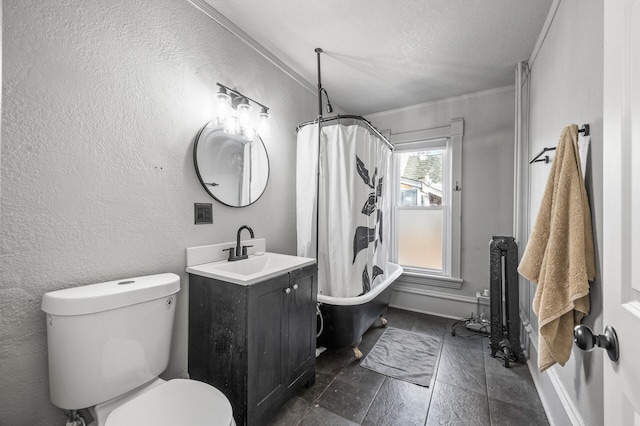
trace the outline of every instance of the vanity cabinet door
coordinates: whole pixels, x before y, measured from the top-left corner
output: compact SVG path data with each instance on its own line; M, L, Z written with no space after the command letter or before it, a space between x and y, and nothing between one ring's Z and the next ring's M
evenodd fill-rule
M290 387L299 380L306 378L305 373L314 369L315 363L316 337L316 324L317 274L315 266L291 272L290 277L290 293L286 294L286 302L288 314L287 329L287 346L286 353L288 357L288 374L287 383ZM304 380L308 386L313 385L316 376L312 373L310 381Z
M196 275L190 273L189 280L189 341L188 370L191 378L210 384L222 392L231 402L234 417L239 426L245 425L248 412L247 401L247 375L249 351L247 345L247 287Z
M285 274L250 287L248 306L248 328L247 332L249 351L248 376L248 404L252 413L249 419L261 419L270 408L279 406L283 395L282 390L287 387L286 338L284 331L287 323L286 298L285 290L289 287L289 275Z

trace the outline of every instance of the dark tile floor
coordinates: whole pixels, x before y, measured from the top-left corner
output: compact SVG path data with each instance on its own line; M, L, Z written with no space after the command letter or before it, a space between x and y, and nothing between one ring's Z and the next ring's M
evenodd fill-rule
M450 335L453 320L390 308L386 315L389 326L442 337L443 345L437 369L430 387L423 387L388 377L361 367L350 349L328 349L317 358L315 386L302 391L282 408L271 424L279 426L348 425L491 425L549 425L526 364L512 364L508 370L502 361L489 355L489 338L476 335L470 338ZM360 348L366 356L385 329L374 325L364 336ZM462 328L460 334L471 335L475 334Z

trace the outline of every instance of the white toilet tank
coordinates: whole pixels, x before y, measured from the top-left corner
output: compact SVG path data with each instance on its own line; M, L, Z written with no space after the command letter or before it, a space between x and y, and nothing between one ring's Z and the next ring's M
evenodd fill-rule
M43 296L42 309L46 313L48 346L50 398L55 405L64 409L74 409L87 408L121 395L152 380L165 370L168 364L175 311L175 294L180 290L180 277L174 273L161 274L108 282L66 289L47 293Z

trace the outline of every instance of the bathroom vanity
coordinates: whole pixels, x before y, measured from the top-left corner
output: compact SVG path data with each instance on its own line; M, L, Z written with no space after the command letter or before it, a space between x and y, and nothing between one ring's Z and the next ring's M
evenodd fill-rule
M226 264L215 261L209 269L207 265L189 266L189 370L190 378L211 384L223 392L231 402L237 425L263 425L277 412L279 408L303 386L312 386L315 379L317 269L314 259L307 259L300 267L260 280L255 278L244 282L228 282L211 269L215 267L247 271L253 267L249 259ZM254 263L267 262L256 257Z

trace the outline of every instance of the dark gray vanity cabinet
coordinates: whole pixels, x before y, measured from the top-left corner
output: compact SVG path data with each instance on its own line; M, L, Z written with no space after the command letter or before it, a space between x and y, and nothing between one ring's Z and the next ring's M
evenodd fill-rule
M189 370L190 378L211 384L223 392L231 402L238 426L264 424L291 397L304 385L311 386L315 380L317 265L311 265L256 284L245 286L189 274Z

